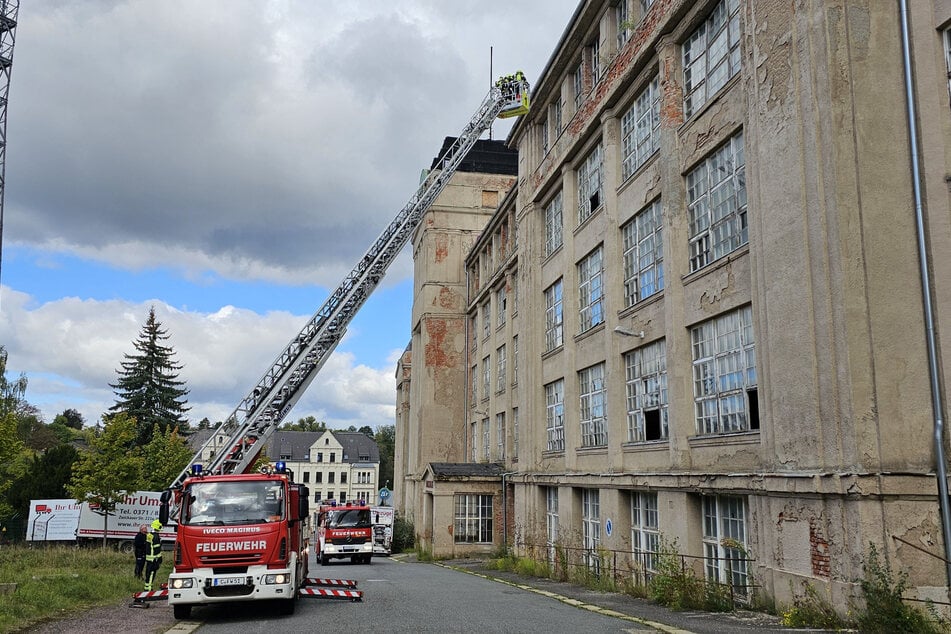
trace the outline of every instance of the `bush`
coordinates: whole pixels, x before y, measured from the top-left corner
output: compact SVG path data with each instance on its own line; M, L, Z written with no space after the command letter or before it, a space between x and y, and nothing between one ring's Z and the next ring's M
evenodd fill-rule
M783 625L791 627L804 627L835 630L844 629L847 625L839 616L829 602L823 599L812 584L803 583L804 595L796 597L792 606L783 612Z
M675 542L671 542L661 539L657 557L657 571L649 583L649 597L655 602L675 610L693 609L717 612L731 611L733 606L728 586L698 578L691 569L684 566Z
M864 577L860 582L865 601L865 607L858 614L856 623L861 632L872 634L890 634L894 632L900 632L908 634L929 634L949 631L949 623L938 618L935 613L931 619L923 612L903 602L902 595L908 587L907 573L901 572L894 576L888 563L881 561L875 544L870 544L869 554L863 564Z
M393 553L398 553L413 549L415 542L415 528L413 522L397 515L394 520L391 548Z

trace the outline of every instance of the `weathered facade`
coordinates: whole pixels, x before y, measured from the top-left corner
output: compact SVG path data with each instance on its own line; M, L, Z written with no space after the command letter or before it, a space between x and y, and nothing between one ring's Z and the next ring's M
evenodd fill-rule
M951 0L910 3L910 47L919 135L926 251L933 288L922 286L898 4L876 0L807 2L755 0L581 2L534 89L532 112L521 118L508 139L519 152L519 183L467 256L468 296L454 283L451 306L467 305L469 339L453 348L453 372L425 371L433 386L414 393L434 415L418 416L406 451L415 451L414 470L428 461L497 463L503 471L490 513L508 520L501 533L520 554L549 553L561 545L578 565L602 566L604 551L616 551L630 571L650 570L660 539L673 540L700 573L786 602L807 583L819 586L843 609L871 544L886 555L893 568L908 572L912 596L947 601L947 581L944 554L935 468L933 404L924 293L931 292L937 336L951 318L951 251L949 71ZM418 293L413 345L419 363L432 328L427 315L441 293ZM404 500L408 515L427 507L419 493ZM424 252L425 228L416 241L417 275ZM951 352L937 345L936 364L947 367ZM457 339L466 329L460 318L452 331ZM948 382L935 380L943 399Z
M504 196L515 185L516 154L500 141L482 140L477 142L450 180L446 188L426 212L412 239L414 258L414 293L411 342L399 365L397 380L399 395L394 466L394 505L400 514L414 522L420 543L438 555L460 551L454 542L452 507L436 505L440 512L448 511L449 515L435 517L421 509L433 509L433 495L443 495L443 490L427 489L425 477L431 463L459 463L465 461L465 387L467 383L466 341L466 272L463 259ZM447 139L443 151L453 140Z

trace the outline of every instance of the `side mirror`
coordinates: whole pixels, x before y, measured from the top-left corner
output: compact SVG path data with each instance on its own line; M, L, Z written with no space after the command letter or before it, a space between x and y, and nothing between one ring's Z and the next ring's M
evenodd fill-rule
M159 521L164 525L168 525L169 513L169 502L171 497L171 493L168 489L162 492L160 499L159 516Z

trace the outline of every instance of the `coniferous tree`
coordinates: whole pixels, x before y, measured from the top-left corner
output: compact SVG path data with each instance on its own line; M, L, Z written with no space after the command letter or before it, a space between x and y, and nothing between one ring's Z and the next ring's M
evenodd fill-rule
M170 337L156 320L154 306L150 308L148 319L137 339L132 343L137 353L124 355L117 383L109 385L116 391L117 401L109 410L115 412L125 412L136 421L135 445L140 446L147 444L152 438L153 431L156 427L162 432L175 427L183 428L187 424L183 416L188 410L184 398L188 392L182 381L178 380L178 372L183 366L173 360L174 349L161 343Z

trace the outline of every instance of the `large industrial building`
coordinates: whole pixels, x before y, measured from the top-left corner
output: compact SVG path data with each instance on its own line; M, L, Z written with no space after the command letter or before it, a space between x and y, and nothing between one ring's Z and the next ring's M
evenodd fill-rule
M946 483L943 424L949 354L939 337L951 317L951 94L951 0L902 3L873 0L782 2L763 0L594 0L581 2L533 87L531 111L513 127L506 144L518 153L517 176L456 174L458 206L449 188L413 238L416 273L412 343L398 368L397 505L435 557L492 552L504 543L522 556L567 558L572 565L650 575L661 542L672 545L699 574L731 585L738 598L758 593L785 603L807 583L820 588L837 607L847 606L871 544L898 570L909 573L910 597L948 601Z

